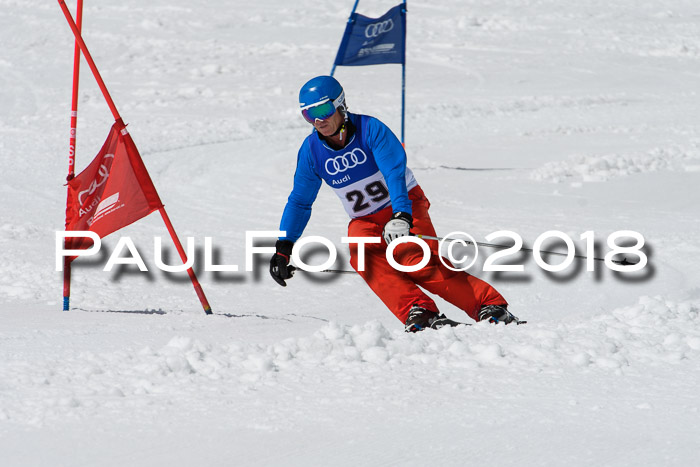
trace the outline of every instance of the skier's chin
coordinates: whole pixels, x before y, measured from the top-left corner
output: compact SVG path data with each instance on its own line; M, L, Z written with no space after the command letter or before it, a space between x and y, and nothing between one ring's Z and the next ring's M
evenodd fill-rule
M333 126L330 124L320 124L315 128L325 137L327 137L333 134Z

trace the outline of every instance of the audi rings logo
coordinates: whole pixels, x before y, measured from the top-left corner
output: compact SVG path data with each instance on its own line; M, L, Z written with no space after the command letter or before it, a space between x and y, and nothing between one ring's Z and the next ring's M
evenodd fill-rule
M328 159L325 163L325 169L328 174L332 176L367 162L367 156L360 148L356 148L340 156Z
M112 163L111 162L107 164L106 159L111 158L113 162L114 154L106 154L102 160L106 160L100 166L98 170L98 175L102 177L99 181L93 180L87 189L79 192L78 197L78 201L82 207L84 203L84 196L90 196L94 194L97 188L105 184L109 176L110 171Z
M382 34L386 33L392 30L394 26L393 19L389 19L384 21L376 23L370 24L366 27L365 32L365 36L369 39L375 38Z

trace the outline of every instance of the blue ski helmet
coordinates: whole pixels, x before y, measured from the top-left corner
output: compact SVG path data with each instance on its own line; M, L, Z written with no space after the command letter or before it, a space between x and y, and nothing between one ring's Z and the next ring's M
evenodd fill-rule
M313 78L303 85L299 93L299 97L300 109L305 118L312 124L317 118L323 120L332 116L339 107L345 113L345 105L344 90L338 81L334 78L330 76L318 76Z

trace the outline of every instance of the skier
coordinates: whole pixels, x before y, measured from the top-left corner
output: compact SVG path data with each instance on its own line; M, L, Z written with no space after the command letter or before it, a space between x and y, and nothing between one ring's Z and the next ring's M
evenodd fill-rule
M458 324L439 313L436 304L420 287L443 298L463 310L474 320L509 323L517 320L507 309L507 302L491 285L465 272L449 270L441 262L437 245L431 245L431 255L428 265L415 272L400 272L390 265L385 256L387 245L395 239L412 233L432 236L436 234L428 213L430 203L406 163L406 155L401 143L388 127L376 118L347 112L343 87L332 76L318 76L308 81L301 89L299 95L300 109L303 116L314 128L299 150L293 188L283 213L279 229L287 234L276 241L276 252L271 259L270 272L274 280L283 287L296 269L289 264L294 243L302 234L310 218L313 203L324 180L338 195L351 219L348 229L348 237L383 237L383 243L365 244L365 271L358 271L358 245L350 244L351 264L374 292L404 325L407 332ZM396 246L393 257L402 265L416 265L423 259L423 252L419 245L409 242Z

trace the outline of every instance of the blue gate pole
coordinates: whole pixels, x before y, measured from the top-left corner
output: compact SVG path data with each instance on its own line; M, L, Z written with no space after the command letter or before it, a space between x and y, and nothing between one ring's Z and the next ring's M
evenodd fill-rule
M402 103L401 126L401 141L403 146L405 147L405 67L406 69L405 62L402 66Z
M356 0L348 19L348 22L351 22L354 14L359 3L359 0ZM336 64L334 63L331 71L330 76L333 76L336 68ZM342 38L341 41L342 43Z
M406 39L404 39L404 59L402 65L402 103L401 126L401 141L403 146L405 147L405 98L406 76L406 43ZM404 0L403 14L406 15L407 20L407 2L408 1ZM407 25L404 29L404 35L407 36Z

